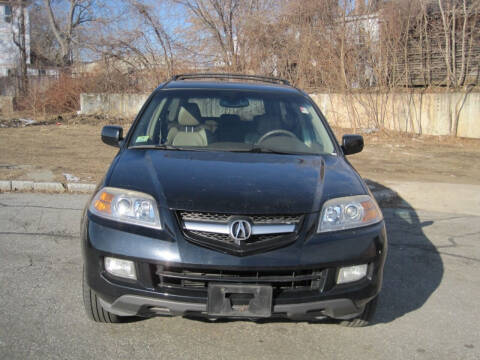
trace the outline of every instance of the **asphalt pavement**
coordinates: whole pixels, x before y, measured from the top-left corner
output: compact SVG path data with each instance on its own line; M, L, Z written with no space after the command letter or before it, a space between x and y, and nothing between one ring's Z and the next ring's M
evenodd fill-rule
M104 325L90 322L84 314L81 292L81 275L82 263L79 235L79 225L82 209L88 197L83 195L14 193L3 193L0 199L0 359L197 359L201 358L232 359L480 359L480 217L469 211L448 212L444 207L441 211L414 209L406 202L399 203L401 207L384 209L390 244L380 302L372 325L364 328L346 328L327 322L314 323L283 321L232 321L210 322L181 318L155 318L127 324Z

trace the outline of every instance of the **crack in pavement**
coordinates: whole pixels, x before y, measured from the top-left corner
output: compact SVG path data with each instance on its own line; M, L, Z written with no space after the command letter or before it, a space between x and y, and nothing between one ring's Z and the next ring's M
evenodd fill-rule
M39 208L44 209L63 210L82 211L83 211L83 208L70 208L54 207L38 205L13 205L2 203L0 201L0 207L4 207L21 208Z
M442 255L460 258L480 263L480 259L472 257L470 257L462 255L454 254L442 251L438 251L437 247L431 246L433 247L429 247L421 245L407 244L395 243L389 242L388 246L393 247L401 247L419 250L432 253L437 253ZM456 246L445 246L442 248L449 248L454 247Z
M461 234L452 236L454 238L459 238L469 236L476 235L480 235L480 231L476 231L474 232Z
M445 221L454 220L463 219L476 218L479 216L469 215L465 215L463 216L455 216L444 218L433 219L431 220L436 222L440 221Z
M0 235L18 235L37 236L48 236L56 238L64 238L75 239L79 237L79 235L64 234L50 233L45 233L25 232L0 232Z

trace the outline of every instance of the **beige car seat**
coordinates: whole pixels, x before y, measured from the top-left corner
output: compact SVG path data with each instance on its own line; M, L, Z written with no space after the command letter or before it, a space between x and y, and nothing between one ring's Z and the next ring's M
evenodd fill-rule
M195 111L188 109L184 106L181 105L178 116L178 128L171 128L167 136L167 141L175 146L207 146L208 144L206 131L204 127L200 125L199 119L196 116Z

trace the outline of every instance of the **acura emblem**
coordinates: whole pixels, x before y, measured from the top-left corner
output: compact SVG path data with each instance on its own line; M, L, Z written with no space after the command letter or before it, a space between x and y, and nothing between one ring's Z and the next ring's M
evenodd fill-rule
M237 219L239 220L235 220L230 223L230 235L234 240L237 245L240 245L242 241L244 241L248 239L251 235L251 225L247 220Z

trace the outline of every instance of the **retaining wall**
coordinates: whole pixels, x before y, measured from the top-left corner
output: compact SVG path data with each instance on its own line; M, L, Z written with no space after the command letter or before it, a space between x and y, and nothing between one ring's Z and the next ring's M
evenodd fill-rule
M81 114L100 114L120 115L123 117L134 117L138 112L148 97L148 94L81 94L80 98Z
M455 134L455 124L457 123L457 136L461 137L480 138L480 93L445 93L411 94L407 93L367 94L310 94L325 115L330 123L341 127L360 128L374 128L383 127L393 130L431 135L450 135Z
M361 93L357 94L311 94L311 96L326 116L331 125L350 128L378 128L383 127L393 130L431 135L450 135L455 134L455 123L457 136L475 138L480 138L480 93L428 93L424 94L416 93L390 93L372 94ZM147 98L148 94L81 94L81 114L105 113L127 117L135 116Z
M0 96L0 114L4 115L13 112L13 97L11 96Z

